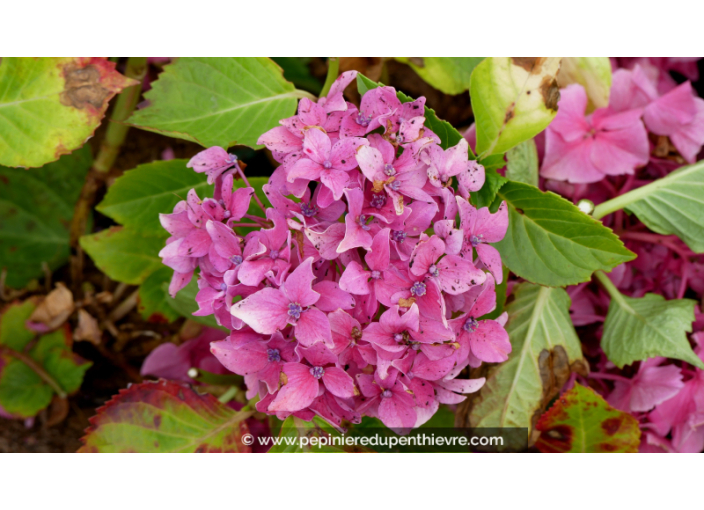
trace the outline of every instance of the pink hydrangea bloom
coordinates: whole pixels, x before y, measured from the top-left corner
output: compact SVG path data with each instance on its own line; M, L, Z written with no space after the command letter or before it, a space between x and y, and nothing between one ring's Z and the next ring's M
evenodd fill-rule
M428 421L441 404L456 404L483 385L485 379L457 379L466 366L503 360L510 351L502 318L491 322L480 318L495 307L494 279L502 280L500 256L490 244L500 241L507 229L506 206L493 215L486 209L475 210L465 200L484 183L484 168L470 160L466 141L443 151L438 137L425 127L424 98L402 104L392 87L381 87L365 93L359 109L344 100L342 92L357 73L344 73L320 101L301 100L297 114L259 137L280 164L264 187L271 206L257 216L248 211L253 189L233 190L233 174L246 178L237 163L221 150L211 148L192 159L192 168L208 173L215 185L215 197L202 200L193 192L168 215L162 215L162 224L172 235L160 256L175 271L171 291L178 292L198 270L197 315L211 315L232 333L225 339L211 342L211 353L228 369L245 377L248 398L260 397L256 409L283 419L291 415L307 420L317 415L335 425L359 421L362 415L376 416L388 426L403 431ZM240 229L244 216L262 227L245 235ZM478 329L469 331L454 325L477 319ZM462 225L454 223L459 211Z

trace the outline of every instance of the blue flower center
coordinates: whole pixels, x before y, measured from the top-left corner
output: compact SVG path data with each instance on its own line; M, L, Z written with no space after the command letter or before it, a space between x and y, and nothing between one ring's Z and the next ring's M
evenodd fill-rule
M366 127L371 123L372 117L370 116L366 116L360 111L357 116L356 121L357 124L361 126Z
M267 349L267 357L269 362L280 362L281 360L280 351L277 349L273 349L269 348L271 349Z
M223 282L223 283L220 284L220 290L222 291L226 291L227 289L227 284Z
M473 247L476 247L483 242L483 235L475 236L477 235L471 235L470 238L470 242Z
M326 169L328 169L332 168L332 163L328 160L327 160L323 163L323 167Z
M242 263L243 261L243 257L240 255L233 255L230 259L233 264L238 265Z
M471 333L475 331L478 327L478 321L473 317L469 317L463 326L463 330L469 333Z
M399 230L392 230L391 233L391 239L394 241L399 243L403 243L407 236L407 233L403 231Z
M301 211L304 216L310 218L317 214L318 210L317 206L309 203L301 203Z
M323 367L317 366L318 367L313 367L310 369L310 373L315 379L319 379L322 378L325 372Z
M359 216L358 221L358 222L363 230L368 231L372 228L370 226L366 224L367 219L366 215L363 214Z
M410 292L412 296L419 297L424 296L426 293L426 287L425 283L421 282L415 282L410 289Z
M290 303L288 307L288 315L298 321L303 310L300 304L296 303Z
M394 167L390 164L385 164L384 169L384 173L388 176L392 176L396 175L396 171Z
M270 258L275 260L276 259L279 257L279 251L277 250L271 250L269 256Z
M381 276L381 272L376 270L375 270L371 272L371 278L374 279L379 279Z
M381 396L384 398L388 398L392 397L393 394L391 390L387 389L381 393Z
M436 265L435 266L434 264L430 266L428 272L431 276L436 277L440 276L439 275L439 270Z
M384 205L386 201L386 195L384 194L374 194L372 197L371 202L371 206L378 209L381 209Z

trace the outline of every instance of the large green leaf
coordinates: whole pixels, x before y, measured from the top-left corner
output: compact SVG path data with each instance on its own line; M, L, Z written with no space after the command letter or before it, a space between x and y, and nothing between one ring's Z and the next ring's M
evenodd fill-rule
M424 125L436 134L441 140L441 147L444 149L455 146L462 139L462 135L448 122L438 118L434 110L425 105L425 116L426 120ZM369 90L384 85L371 80L360 73L357 76L357 84L360 95L364 94ZM397 90L397 97L403 103L410 102L414 99Z
M698 253L704 253L704 161L681 168L660 179L597 206L594 211L594 218L600 218L622 208L633 213L652 230L661 234L674 234L681 238L691 249Z
M534 283L551 286L566 286L588 281L594 271L601 269L609 271L614 267L635 257L607 227L582 212L573 204L551 192L543 192L533 186L516 182L508 182L501 187L497 195L497 200L506 200L509 212L509 225L505 238L494 245L500 252L504 263L515 274Z
M162 290L165 295L166 304L182 316L190 319L196 322L212 327L226 330L217 324L214 315L202 316L193 316L192 314L199 308L195 300L198 289L196 277L194 276L187 286L182 289L176 294L175 298L171 298L168 294L168 282L162 282Z
M473 427L512 427L527 428L531 434L537 420L549 402L559 391L568 378L572 368L582 367L583 361L580 343L569 315L570 299L563 289L544 287L523 282L514 289L515 299L505 308L510 317L506 327L513 348L507 361L497 365L491 365L486 375L487 381L475 399L469 417L469 424Z
M590 388L575 383L575 387L563 394L547 412L539 420L536 428L542 433L535 446L543 453L637 453L640 442L640 431L638 420L629 414L613 408L599 395Z
M101 57L22 58L4 57L0 62L0 165L15 167L39 167L73 151L83 145L99 125L111 98L122 89L137 82L116 73L114 64Z
M134 452L153 453L180 452L184 453L233 452L251 452L250 448L243 443L243 436L249 432L245 419L252 413L247 411L236 412L209 394L199 394L186 384L163 380L151 381L133 385L119 393L97 411L97 415L90 419L91 426L82 440L84 444L78 453Z
M641 298L631 298L621 294L604 273L597 273L597 277L607 289L611 296L611 300L605 322L601 345L608 358L619 368L637 361L659 356L680 359L704 369L704 363L692 350L686 334L692 331L692 324L695 319L694 312L696 302L689 299L666 300L662 295L646 294Z
M530 139L515 146L506 153L507 160L506 171L506 177L510 180L527 184L538 187L538 155L536 145L534 139Z
M167 235L161 226L159 219L159 213L171 213L178 202L185 199L190 189L195 189L201 199L212 197L214 187L207 184L206 176L186 167L187 160L176 159L167 161L157 161L142 165L126 172L110 187L106 196L96 209L124 226L139 232L156 232L162 236ZM235 183L241 187L242 180Z
M168 293L168 286L174 271L165 265L146 278L139 289L139 303L138 310L144 319L151 322L172 322L178 318L181 314L174 309L170 304L171 299Z
M278 120L292 116L296 112L297 99L306 95L284 79L281 68L267 57L219 57L215 58L195 57L181 57L174 63L166 66L151 90L144 95L150 104L145 108L137 111L129 120L132 125L151 131L195 142L207 147L218 145L225 148L238 144L254 147L261 134L278 125Z
M563 88L572 83L578 83L584 87L588 97L589 101L588 111L608 106L612 76L611 64L609 57L564 57L562 61L560 71L557 76L558 86Z
M477 140L476 153L482 155L499 154L534 136L547 127L557 113L557 105L559 98L559 91L555 77L559 70L561 57L489 57L480 63L472 72L470 92L477 130Z
M93 260L98 268L114 280L130 284L140 284L155 271L163 266L158 254L164 246L168 233L164 232L160 235L153 233L141 233L131 228L119 227L111 227L111 228L91 235L81 236L80 245Z
M56 392L38 373L14 353L20 353L28 358L53 379L63 393L70 394L78 390L82 382L85 372L92 364L73 354L71 349L72 341L70 333L67 327L39 337L35 345L30 345L36 334L28 330L25 324L36 307L35 301L29 300L23 303L10 305L0 317L0 406L9 413L22 418L32 417L49 405Z
M473 70L485 57L396 57L396 60L407 64L422 78L430 85L446 94L455 95L459 94L468 90L470 85L470 78Z
M67 261L69 254L69 227L74 211L74 205L80 194L82 184L92 161L90 147L87 146L33 171L0 167L0 266L8 269L6 284L11 287L19 288L25 286L31 279L43 274L42 262L46 262L51 270L55 270Z

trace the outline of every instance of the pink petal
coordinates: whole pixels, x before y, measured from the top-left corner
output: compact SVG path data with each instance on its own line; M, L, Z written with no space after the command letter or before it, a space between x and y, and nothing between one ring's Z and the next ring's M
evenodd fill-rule
M231 309L231 314L235 317L243 321L258 333L265 334L272 334L278 330L284 329L288 322L288 307L290 302L281 291L271 288L264 288L239 302L234 304Z
M313 285L313 291L319 293L320 297L316 303L316 307L324 312L331 312L339 309L348 310L354 308L355 304L354 297L340 288L339 284L332 281L326 280Z
M310 367L297 363L285 363L283 366L283 371L287 378L286 384L282 386L273 402L269 405L268 410L273 411L281 411L294 412L304 409L309 406L318 395L319 388L319 384L318 380L314 378L310 372Z
M341 398L353 398L355 388L354 381L350 375L340 368L334 367L329 367L324 369L325 371L322 380L327 390L331 392L334 395Z
M295 336L299 343L304 346L311 346L318 342L322 342L328 346L333 347L330 325L326 315L321 311L316 308L310 308L302 313L299 320L295 323Z

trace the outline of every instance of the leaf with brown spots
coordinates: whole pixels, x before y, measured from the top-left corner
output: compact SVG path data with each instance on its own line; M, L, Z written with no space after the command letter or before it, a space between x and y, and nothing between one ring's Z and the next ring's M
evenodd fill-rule
M138 384L121 391L102 407L97 410L97 414L90 419L91 426L86 430L87 435L81 439L85 445L79 449L79 453L130 452L151 453L180 452L189 453L230 452L248 453L252 450L242 442L242 436L250 432L245 421L252 413L248 411L237 412L225 405L209 394L199 394L187 385L162 379Z
M470 84L471 103L476 118L477 138L476 153L482 157L494 154L501 154L520 143L533 137L547 127L556 114L559 95L556 76L560 68L561 57L489 57L479 64L472 73Z
M557 78L558 86L562 88L574 83L578 83L584 87L588 97L589 102L587 110L589 114L596 109L608 106L612 77L611 63L608 57L564 57Z
M110 99L126 87L137 84L134 80L125 77L115 71L115 64L102 57L22 58L8 58L0 62L0 165L15 167L39 167L79 148L91 137L104 115Z
M575 384L574 388L562 395L546 413L542 415L536 426L541 434L535 445L542 453L596 453L611 452L634 453L638 451L641 435L637 419L629 414L613 408L599 395L590 388Z

